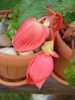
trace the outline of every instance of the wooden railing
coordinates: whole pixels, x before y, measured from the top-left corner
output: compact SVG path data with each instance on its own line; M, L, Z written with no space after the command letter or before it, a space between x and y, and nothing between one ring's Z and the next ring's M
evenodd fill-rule
M31 85L27 84L23 86L19 87L9 87L1 85L0 86L0 92L6 92L19 93L30 93L43 94L54 94L67 95L75 95L75 90L74 86L73 88L62 84L58 82L51 76L50 76L43 85L40 91L35 85Z

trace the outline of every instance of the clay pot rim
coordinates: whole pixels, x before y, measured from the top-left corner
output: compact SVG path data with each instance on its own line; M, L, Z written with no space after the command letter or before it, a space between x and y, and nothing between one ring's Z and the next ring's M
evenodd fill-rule
M12 12L12 10L0 10L0 14L3 14L8 13L8 14Z
M66 44L67 48L71 50L72 52L72 50L63 40L59 34L59 32L55 35L59 37L57 38L61 38L62 43L65 44Z
M26 84L26 79L19 82L7 82L1 79L0 80L0 84L7 86L13 86L11 87L17 86L21 86Z
M60 38L57 40L57 41L61 41L60 42L60 45L58 45L55 44L55 46L57 46L59 52L68 60L69 60L72 54L72 50L63 40L59 34L59 31L56 35L56 37ZM64 48L65 49L69 51L69 55L67 55L67 52L64 52ZM63 46L64 46L63 51L61 49L62 46ZM60 50L59 47L59 46L60 46ZM62 44L61 46L61 44L61 42ZM55 41L56 42L56 39Z
M69 85L65 80L61 78L53 72L52 72L51 76L57 81L64 85L69 86Z
M15 59L19 59L22 58L20 59L24 58L22 59L26 58L25 59L35 55L40 53L43 52L42 49L41 51L33 54L27 55L21 56L23 55L14 55L2 53L0 51L0 57L7 58L13 59L11 58Z

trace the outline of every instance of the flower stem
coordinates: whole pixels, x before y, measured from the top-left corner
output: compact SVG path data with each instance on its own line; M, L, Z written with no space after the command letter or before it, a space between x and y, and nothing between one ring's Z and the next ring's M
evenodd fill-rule
M40 22L45 19L50 17L53 16L53 13L51 13L47 14L46 16L44 16L39 19L38 18L38 22Z
M55 32L54 33L52 37L52 39L54 42L57 31Z

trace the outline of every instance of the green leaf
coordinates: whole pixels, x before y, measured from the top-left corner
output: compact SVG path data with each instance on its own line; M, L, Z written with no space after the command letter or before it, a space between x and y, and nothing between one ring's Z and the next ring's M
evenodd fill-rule
M62 14L65 21L69 23L70 23L75 20L75 0L62 0L58 2L57 2L55 7L54 8L56 11Z
M75 12L75 0L62 0L58 2L57 1L55 8L55 10L61 13L63 13L64 16L67 12L71 12L69 13Z
M37 1L38 0L22 0L22 1L19 7L19 13L21 14L30 7L33 3Z
M6 36L11 39L13 39L15 34L15 31L12 31L8 30L3 34Z
M70 59L70 63L73 64L75 64L73 54Z
M64 75L65 80L69 83L70 86L75 86L75 65L70 65L65 69L64 73L65 77Z
M21 13L19 17L19 26L28 18L32 17L36 17L37 19L43 16L49 12L46 8L47 4L48 5L52 7L54 8L52 9L56 9L54 10L64 15L68 12L70 13L75 12L75 0L23 0L23 2L21 4L20 9L19 9Z
M64 17L63 15L64 20L69 23L73 22L75 19L75 12L71 13L66 13Z
M0 10L5 10L12 9L15 5L20 3L22 1L20 0L0 0Z
M11 39L13 39L16 31L17 31L19 27L18 22L18 11L19 5L16 5L13 9L9 20L7 20L6 24L10 25L11 27L12 28L8 30L3 34L6 36L10 38Z
M17 19L19 15L18 16L18 12L17 14L11 13L10 17L11 15L11 19Z
M18 29L19 25L18 27L18 23L17 20L8 20L6 23L10 25L12 25L10 26L15 28L15 30Z
M47 8L46 7L47 5L51 5L49 6L54 7L56 3L58 0L37 0L37 1L31 4L31 6L28 6L28 8L24 10L22 15L19 16L19 25L20 25L28 18L32 17L36 17L37 19L45 15L49 12ZM26 3L25 6L27 5ZM27 0L25 0L25 1L26 1ZM29 1L30 3L30 0ZM23 8L22 7L22 9L23 9Z
M11 25L11 30L17 30L19 28L18 21L18 15L19 17L18 12L19 5L16 5L13 9L11 15L10 13L10 18L11 19L7 20L6 24Z
M74 21L69 25L74 28L75 28L75 21Z

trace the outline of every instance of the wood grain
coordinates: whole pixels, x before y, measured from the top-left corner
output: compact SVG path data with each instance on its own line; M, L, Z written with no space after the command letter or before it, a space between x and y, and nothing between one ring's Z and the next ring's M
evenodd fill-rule
M75 87L71 88L73 87L71 87L63 85L55 80L55 79L52 78L52 76L50 76L43 85L40 91L35 85L31 85L27 84L23 86L19 87L9 87L1 85L0 86L0 92L6 92L19 93L30 93L43 94L50 94L63 95L75 95Z

